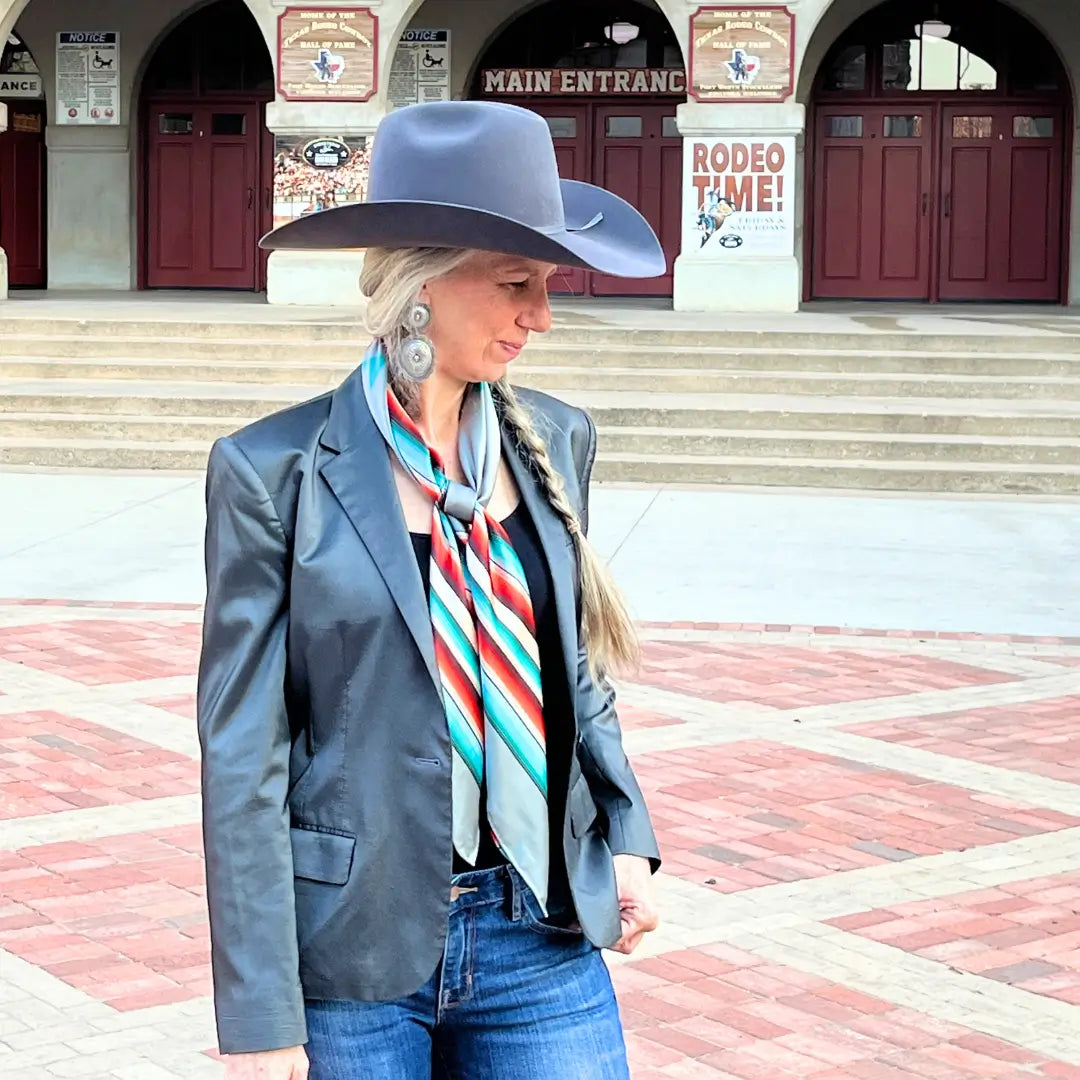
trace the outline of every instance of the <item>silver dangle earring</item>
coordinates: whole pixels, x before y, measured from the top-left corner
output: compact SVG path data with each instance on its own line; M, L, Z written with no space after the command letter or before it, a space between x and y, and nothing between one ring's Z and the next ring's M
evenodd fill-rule
M417 301L410 308L404 324L407 333L398 350L397 359L403 374L413 381L420 382L430 377L434 370L434 347L432 342L423 332L431 322L431 309L427 304Z

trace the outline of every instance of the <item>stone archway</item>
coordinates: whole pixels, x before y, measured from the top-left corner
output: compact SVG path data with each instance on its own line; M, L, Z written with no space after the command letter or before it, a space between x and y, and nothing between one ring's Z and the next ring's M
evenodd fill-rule
M864 11L830 40L807 91L809 59L801 72L800 89L812 102L808 133L809 189L807 193L809 294L812 298L1059 302L1063 293L1061 236L1068 221L1065 154L1071 118L1069 80L1055 48L1028 20L1006 4L953 0L913 7L908 1L887 0ZM824 19L821 38L835 19Z
M265 127L264 110L274 97L274 65L258 24L243 0L213 0L175 21L148 55L139 93L140 157L140 284L149 288L230 288L254 290L262 288L264 261L256 244L272 222L272 138Z

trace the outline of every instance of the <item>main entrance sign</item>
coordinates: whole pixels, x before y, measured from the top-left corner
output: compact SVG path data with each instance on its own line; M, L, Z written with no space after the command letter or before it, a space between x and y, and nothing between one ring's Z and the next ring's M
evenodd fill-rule
M283 99L291 101L320 101L329 100L359 102L367 101L375 94L377 86L377 18L368 8L311 8L289 7L279 17L279 44L278 89Z
M701 7L690 18L690 95L700 102L732 102L737 101L782 102L793 94L795 16L785 7Z
M678 68L615 68L589 69L567 68L495 68L483 70L482 93L498 96L536 94L564 96L577 95L681 95L687 92L686 72Z

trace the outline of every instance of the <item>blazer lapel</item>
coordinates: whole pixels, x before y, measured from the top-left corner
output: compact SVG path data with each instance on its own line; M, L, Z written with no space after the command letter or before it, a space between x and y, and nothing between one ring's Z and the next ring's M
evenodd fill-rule
M321 473L371 555L419 649L437 690L441 691L428 603L395 487L388 449L369 412L358 369L334 392L330 415L320 443L335 454L322 464Z
M502 433L504 454L525 504L532 518L551 573L559 630L571 701L576 706L578 678L578 612L576 595L573 585L576 569L571 548L572 542L561 518L552 508L540 482L523 458L514 438L504 427Z

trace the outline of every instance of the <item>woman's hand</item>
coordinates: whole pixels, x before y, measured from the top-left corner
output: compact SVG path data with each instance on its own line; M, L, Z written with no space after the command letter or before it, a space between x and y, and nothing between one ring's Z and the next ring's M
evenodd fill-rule
M659 913L650 861L640 856L625 854L614 855L614 862L623 935L611 950L629 955L638 947L645 933L655 930L659 923Z
M285 1049L230 1055L224 1058L226 1080L307 1080L309 1073L309 1063L303 1045Z

